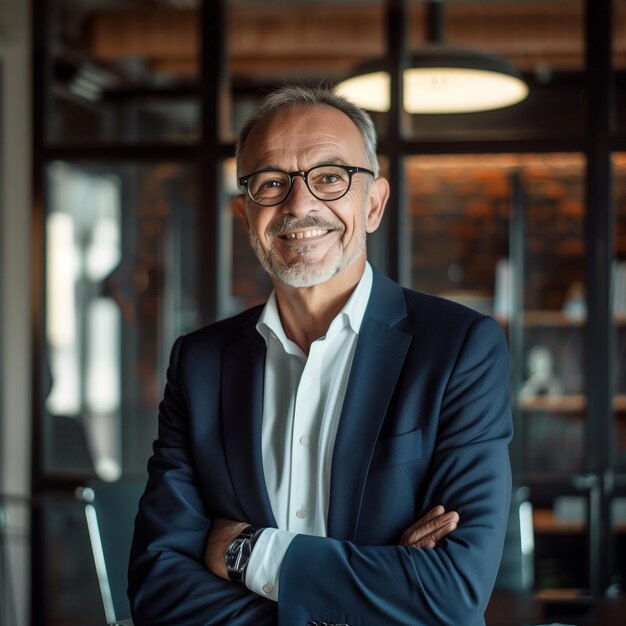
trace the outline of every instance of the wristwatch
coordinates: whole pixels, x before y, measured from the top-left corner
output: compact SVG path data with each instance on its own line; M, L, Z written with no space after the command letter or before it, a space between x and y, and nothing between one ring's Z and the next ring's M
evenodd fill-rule
M225 563L228 573L229 579L236 582L245 583L245 575L246 571L253 547L263 529L257 528L250 525L246 528L231 542L226 550L224 558Z

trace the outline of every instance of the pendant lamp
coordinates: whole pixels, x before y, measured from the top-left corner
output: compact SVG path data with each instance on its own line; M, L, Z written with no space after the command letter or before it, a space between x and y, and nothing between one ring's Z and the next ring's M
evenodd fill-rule
M407 66L403 73L404 111L413 114L431 114L462 113L491 110L513 105L525 99L528 94L528 87L516 67L503 57L478 50L448 46L443 41L443 6L441 0L429 0L426 7L428 44L412 52L409 57ZM353 75L337 85L337 91L366 110L384 112L390 110L390 77L384 59L363 64L356 68Z

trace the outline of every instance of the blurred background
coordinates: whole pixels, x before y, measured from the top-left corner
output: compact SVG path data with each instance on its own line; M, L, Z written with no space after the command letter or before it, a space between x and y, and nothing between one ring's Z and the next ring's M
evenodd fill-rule
M82 503L74 495L85 484L143 478L152 442L170 347L178 335L264 300L271 286L248 247L247 236L229 206L236 190L233 139L262 95L287 81L334 85L375 66L387 79L372 89L387 102L371 113L380 135L379 155L382 171L392 182L392 199L382 227L369 241L370 261L407 286L456 300L496 317L509 337L516 437L511 447L515 483L531 508L532 561L525 587L544 595L565 590L593 598L619 595L626 581L626 0L448 0L444 2L373 0L1 0L0 17L0 599L7 625L85 626L105 623ZM438 52L448 48L468 66L474 49L521 80L529 93L514 105L471 112L408 112L409 84L399 79L419 52ZM456 103L495 90L468 83ZM448 78L434 77L439 89Z

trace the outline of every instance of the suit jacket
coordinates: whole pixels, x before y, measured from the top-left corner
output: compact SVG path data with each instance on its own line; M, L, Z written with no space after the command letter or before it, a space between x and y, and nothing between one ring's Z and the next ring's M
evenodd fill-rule
M221 516L263 527L276 527L264 480L261 445L265 344L255 327L261 306L182 337L173 348L165 393L159 414L159 432L149 464L149 480L137 514L129 574L129 593L135 626L265 625L296 626L319 621L362 626L413 625L479 626L495 580L503 544L510 494L508 444L512 432L508 383L508 355L502 330L494 320L452 302L404 289L375 270L372 291L357 342L333 454L327 538L298 535L289 547L281 570L279 603L260 597L239 584L217 578L203 566L203 548L213 518ZM398 546L399 536L410 525L438 502L460 514L460 526L434 550Z

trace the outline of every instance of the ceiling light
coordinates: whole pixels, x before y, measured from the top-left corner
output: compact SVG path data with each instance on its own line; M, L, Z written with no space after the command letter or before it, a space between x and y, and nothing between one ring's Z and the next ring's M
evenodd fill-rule
M515 66L503 57L478 50L451 47L442 43L443 18L441 1L429 1L428 6L429 44L411 53L403 75L404 110L408 113L429 113L433 114L473 112L497 109L518 103L528 96L528 87ZM353 76L337 85L337 91L367 110L384 112L390 110L390 77L385 60L379 60L362 65L355 69Z

